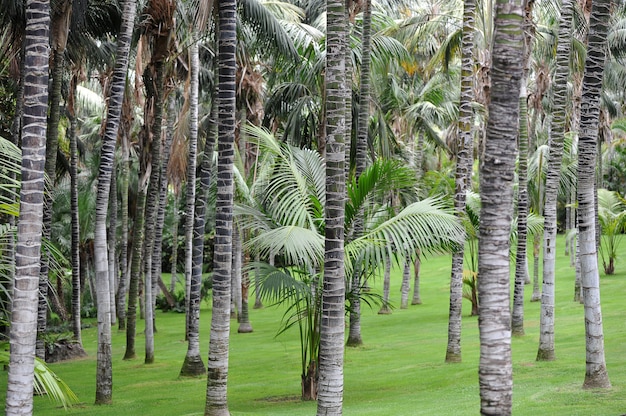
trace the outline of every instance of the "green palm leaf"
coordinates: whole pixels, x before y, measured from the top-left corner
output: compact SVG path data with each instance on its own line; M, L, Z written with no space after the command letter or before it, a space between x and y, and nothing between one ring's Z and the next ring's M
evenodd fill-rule
M355 244L366 249L365 259L367 263L375 265L382 264L386 257L395 257L398 262L399 257L393 253L398 253L404 258L411 258L417 250L424 254L435 254L449 252L464 241L465 232L453 213L440 199L428 198L409 205L395 216L383 222L374 228L365 232L363 236L347 244L347 252L353 252L351 245Z
M269 258L270 255L278 255L283 257L285 264L292 265L316 267L321 264L324 254L324 236L317 231L306 228L290 225L292 226L280 226L264 232L251 239L246 243L245 247L251 251L260 253L262 257Z
M34 373L34 389L39 394L45 394L53 401L61 405L66 409L79 402L78 398L68 385L51 370L47 366L43 361L35 356ZM0 352L0 364L8 365L9 361L9 352L4 350Z

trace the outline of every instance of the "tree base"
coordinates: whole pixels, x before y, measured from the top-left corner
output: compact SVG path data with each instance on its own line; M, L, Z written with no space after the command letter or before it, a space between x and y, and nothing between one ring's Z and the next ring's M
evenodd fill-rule
M411 305L421 305L422 303L423 302L419 299L414 299L413 301L412 299Z
M204 415L207 416L230 416L230 413L227 407L214 407L206 406L205 409Z
M349 336L347 341L346 346L351 347L358 347L362 345L363 343L362 338L359 336Z
M387 306L383 306L378 312L379 315L387 315L392 314L392 310L388 307Z
M512 336L516 336L520 337L525 335L525 333L523 325L520 327L512 327Z
M584 383L582 387L585 389L607 389L611 388L611 385L606 368L602 368L602 369L590 375L586 374Z
M259 309L263 308L263 305L261 301L257 299L254 304L253 308L255 309Z
M250 323L248 322L241 322L238 328L238 333L252 333L253 331L253 329Z
M206 369L204 365L200 356L186 356L182 367L179 376L182 377L195 377L204 376L206 373Z
M541 295L537 293L533 293L530 300L532 302L537 302L541 300Z
M307 374L303 375L301 380L302 396L302 400L307 401L317 400L318 387L317 384L317 371L316 364L313 360L309 365L307 369Z
M447 363L460 363L462 362L461 355L460 353L456 353L448 351L447 350L445 361Z
M537 356L536 361L553 361L556 359L555 354L553 349L549 350L547 350L539 349Z

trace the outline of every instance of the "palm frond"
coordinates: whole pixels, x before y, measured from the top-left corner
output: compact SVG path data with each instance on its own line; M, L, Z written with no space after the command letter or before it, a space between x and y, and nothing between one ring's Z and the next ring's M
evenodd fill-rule
M402 257L411 258L418 249L424 255L449 252L464 242L465 232L462 226L452 212L440 199L428 198L421 201L416 202L408 206L395 216L383 222L352 242L346 245L356 244L371 243L368 256L374 262L379 264L387 257L393 257L393 253L399 253Z
M299 55L291 39L273 13L265 6L263 2L256 0L242 0L238 3L240 8L240 14L242 21L252 26L258 41L263 47L268 48L277 52L283 57L288 60L299 60Z
M33 387L38 394L46 394L52 400L58 404L62 405L66 409L79 402L78 398L68 385L61 379L40 359L35 356L34 369L34 383ZM10 357L8 351L0 351L0 364L8 365Z
M316 230L295 226L280 226L269 230L265 231L252 238L245 244L245 248L253 252L258 252L262 257L267 258L271 255L278 255L283 257L286 264L303 266L305 265L314 267L321 264L324 254L324 237Z

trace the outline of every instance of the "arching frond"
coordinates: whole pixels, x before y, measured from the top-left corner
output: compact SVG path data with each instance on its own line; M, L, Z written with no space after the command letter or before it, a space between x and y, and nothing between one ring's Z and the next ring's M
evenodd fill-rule
M462 244L465 238L465 231L452 212L439 199L428 198L408 206L395 216L385 221L372 229L365 232L363 236L348 244L364 244L364 240L372 244L367 248L369 263L381 264L386 257L392 257L394 252L399 253L401 257L411 257L417 249L424 254L437 254L453 250L458 244Z
M360 175L358 182L353 178L347 187L347 193L348 197L345 207L345 219L346 231L350 230L355 216L363 214L362 210L368 209L372 209L372 203L385 201L390 193L394 192L408 204L415 201L417 197L416 180L414 171L410 168L398 160L382 159L378 159Z
M291 265L315 267L320 265L324 255L324 236L317 231L306 228L290 225L292 226L280 226L264 232L252 238L246 243L245 247L253 252L258 252L263 258L268 258L272 255L277 255L283 257L285 264Z
M288 60L299 60L299 55L291 39L287 34L283 27L273 13L259 0L242 0L238 2L240 10L240 15L242 20L253 27L258 42L264 47L273 50L281 55ZM279 3L274 2L275 6Z

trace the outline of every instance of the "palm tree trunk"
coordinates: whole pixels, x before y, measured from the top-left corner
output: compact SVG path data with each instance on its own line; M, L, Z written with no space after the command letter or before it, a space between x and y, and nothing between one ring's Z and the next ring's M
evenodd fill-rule
M179 216L178 210L179 202L179 194L175 191L174 198L172 204L173 213L173 217L171 229L172 241L171 268L170 292L175 294L177 281L178 246L178 238Z
M517 245L515 267L514 294L512 317L512 333L519 336L524 335L524 290L525 283L528 278L527 273L527 227L528 205L527 176L527 163L528 141L527 130L526 79L524 75L522 81L522 85L520 97L519 146L518 169L518 199L517 222Z
M129 225L129 202L128 198L129 190L129 171L130 173L129 161L130 153L129 132L125 125L123 125L121 136L122 156L120 174L121 179L120 188L121 202L120 200L121 220L120 264L121 274L119 280L117 298L118 330L122 331L126 330L126 306L127 308L126 299L130 279L128 251L129 235L128 231ZM125 102L122 111L126 112L130 110L129 97L125 95ZM126 114L122 119L127 119Z
M531 297L531 302L536 302L541 300L541 295L539 281L539 258L541 239L540 235L534 235L533 244L533 291Z
M390 302L390 285L391 263L391 259L387 258L385 260L385 266L383 280L383 303L378 313L379 314L391 314L392 312L389 306Z
M159 201L161 168L161 136L163 117L164 91L164 61L156 60L150 64L144 73L144 81L147 88L151 93L147 95L147 99L152 101L151 105L147 107L152 114L150 129L150 134L146 136L151 144L151 162L150 177L147 192L145 219L145 287L144 291L145 307L145 364L154 363L154 288L157 284L153 275L153 254L155 243L155 229ZM147 72L151 75L146 76Z
M81 323L81 295L80 272L80 228L78 198L78 153L76 131L75 98L76 96L76 74L71 79L70 92L68 103L68 115L70 122L69 134L70 144L70 161L71 223L71 252L72 274L72 324L74 340L82 347Z
M590 24L588 47L583 84L582 110L580 124L578 176L578 190L577 194L578 208L581 273L584 307L586 342L586 372L583 388L610 388L611 386L606 367L600 295L596 232L595 184L595 167L599 118L600 97L606 54L606 42L610 12L610 0L598 0L593 3Z
M196 271L195 256L198 255L197 250L202 250L204 243L204 227L196 240L196 218L195 209L198 202L196 196L196 179L198 132L198 97L199 51L198 40L194 39L189 50L190 56L189 107L189 137L186 179L186 213L184 226L185 234L185 274L186 330L185 337L189 342L187 355L184 361L188 361L189 353L193 354L193 366L199 368L191 371L204 371L204 365L201 370L198 365L203 361L196 354L196 340L189 340L190 335L195 337L199 328L194 320L199 319L200 285L202 277L202 268ZM184 363L181 371L185 371L185 365L189 365ZM198 305L196 310L196 301Z
M111 178L111 182L109 202L109 223L107 231L109 264L108 266L109 280L109 291L111 311L111 325L115 325L117 316L116 309L116 288L117 281L115 263L116 263L117 227L117 216L118 212L117 207L117 181L116 174L112 174Z
M185 285L186 317L186 330L185 337L189 340L190 332L195 331L195 327L191 329L195 315L194 305L196 293L194 293L194 271L195 239L194 232L195 225L196 183L197 148L198 144L198 123L195 115L198 111L197 96L197 77L199 62L197 41L193 41L189 51L190 55L190 70L189 95L190 99L189 120L189 125L190 135L188 147L188 157L186 177L186 211L184 227L185 233ZM199 244L203 245L203 241Z
M511 354L510 289L510 262L509 258L511 221L513 214L513 187L516 153L516 143L519 120L519 97L523 67L523 19L522 0L497 3L496 8L491 79L492 90L483 160L480 171L481 221L479 229L478 282L480 350L479 379L482 415L510 415L512 410L512 393L513 387Z
M202 273L204 246L204 236L206 220L206 209L210 185L212 161L217 127L216 119L218 106L214 95L213 97L208 131L205 141L204 155L200 168L200 183L199 192L195 200L188 200L187 215L191 215L193 220L186 223L186 237L191 239L191 244L187 244L187 250L191 250L191 255L186 256L192 260L190 274L190 290L187 326L188 349L180 372L180 376L198 376L206 374L206 370L200 354L199 331ZM198 86L197 79L199 68L198 46L195 41L191 47L191 83L192 91L189 97L193 100L189 107L197 109L197 90ZM190 157L187 174L187 183L195 183L196 170L195 165L197 141L197 124L190 126L190 130L195 129L196 144L191 142L192 135L190 135Z
M581 289L582 283L582 275L580 257L580 239L578 235L577 235L575 243L575 274L574 297L574 302L584 303L583 294ZM578 229L578 221L577 223L577 231Z
M249 319L249 291L250 281L248 268L249 260L249 254L245 252L243 254L243 267L241 289L242 298L241 313L239 318L239 322L238 333L249 333L253 332L253 329ZM242 240L246 240L243 237Z
M60 113L61 89L64 70L64 63L63 51L55 50L53 54L52 80L49 95L49 111L46 147L46 159L45 168L46 174L54 184L56 176L56 162L57 156ZM41 359L45 359L45 343L42 335L46 332L48 307L49 265L49 253L44 252L40 272L38 316L37 334L38 332L36 352L37 357ZM50 230L52 219L52 200L51 195L48 191L45 196L43 220L43 239L50 239Z
M163 231L165 219L165 211L167 199L168 184L167 171L171 154L171 146L173 138L173 127L175 116L175 94L171 94L168 99L167 122L166 138L164 143L162 161L160 169L160 179L159 198L155 229L155 242L152 256L153 276L153 281L156 281L158 286L163 292L172 307L175 303L162 280L162 249Z
M529 142L528 133L527 83L531 50L533 25L532 14L534 0L525 0L524 5L524 56L523 65L524 71L522 76L519 103L519 112L520 116L518 142L518 170L517 239L514 294L512 317L512 335L524 335L524 286L529 279L527 261L527 221L529 206L527 173L528 146Z
M401 309L408 309L408 300L410 288L410 265L411 263L409 259L406 259L404 264L403 273L403 277L401 287Z
M135 218L133 228L132 250L130 272L128 295L128 303L126 317L126 347L123 360L127 360L136 358L135 346L137 311L137 306L139 291L139 283L141 275L141 268L143 257L144 229L145 217L143 214L145 210L146 198L146 194L144 190L139 189L137 195Z
M136 10L135 0L126 0L123 7L122 20L118 41L115 66L111 86L105 131L102 139L101 156L98 178L98 185L96 201L95 235L94 242L98 308L98 344L96 380L96 404L109 404L112 400L111 326L109 294L108 260L106 230L106 224L108 201L115 149L129 58L130 44Z
M229 415L227 400L228 358L230 327L229 310L230 306L231 290L230 284L232 259L233 195L233 171L235 124L235 85L236 59L235 55L236 45L236 20L237 16L235 0L219 1L218 47L219 73L218 102L219 107L218 128L218 153L216 219L214 253L213 290L213 306L210 337L205 415L210 416Z
M423 174L424 143L424 134L421 130L418 134L417 144L417 148L414 153L414 161L416 172L416 181L419 189L423 188L422 180ZM414 271L414 287L413 296L411 304L416 305L422 304L420 292L420 269L421 263L420 254L420 250L417 250L413 261Z
M327 57L325 82L327 94L326 107L326 189L325 224L325 249L320 336L318 395L317 415L341 415L343 399L343 364L345 320L344 220L345 196L345 144L346 134L345 125L346 107L345 92L349 84L346 79L346 70L347 24L345 17L345 5L342 1L327 0Z
M241 312L241 305L242 301L241 290L241 284L242 280L241 271L242 260L241 241L240 232L238 226L234 222L232 232L232 261L231 284L231 308L230 313L231 319L238 319Z
M543 285L541 300L540 337L537 360L555 360L555 355L554 349L555 279L556 236L557 228L557 197L563 149L565 118L565 107L567 103L567 80L569 72L569 58L573 5L572 0L563 0L561 9L561 13L556 60L556 69L554 81L554 106L552 114L550 152L545 189L544 228Z
M30 415L33 411L33 394L34 364L37 324L38 288L40 270L42 223L44 195L44 177L46 142L46 121L48 102L48 68L49 52L48 37L50 18L50 5L48 1L26 0L26 22L24 44L25 51L24 64L25 69L23 121L22 134L22 181L15 262L16 266L10 330L10 357L5 408L6 415Z
M419 250L413 262L414 268L414 287L413 296L411 304L416 305L422 304L420 292L420 270L421 262Z
M259 287L260 283L260 279L258 267L255 267L255 298L254 309L258 309L263 308L263 305L262 300L260 294L260 289ZM258 263L260 262L260 255L258 252L255 257L255 262Z
M365 0L363 6L362 52L360 78L359 104L355 153L355 177L357 182L363 172L367 167L367 145L370 107L370 78L371 46L371 0ZM361 307L360 298L362 274L360 266L356 265L352 276L350 295L350 324L347 345L352 346L362 345L361 324ZM363 233L363 223L362 216L358 215L354 221L353 238L357 238ZM349 54L347 58L351 59L351 51L348 47ZM347 115L351 116L351 107ZM351 141L350 135L347 140Z
M460 218L465 215L466 195L467 186L471 176L473 140L472 133L473 116L472 105L474 98L473 90L474 82L473 77L474 71L473 46L476 4L474 0L464 0L462 39L461 93L458 124L458 147L455 178L456 185L455 194L455 215ZM445 362L461 362L461 339L463 275L464 245L460 245L458 249L453 253L452 260L450 284L450 298L448 332L448 337Z

